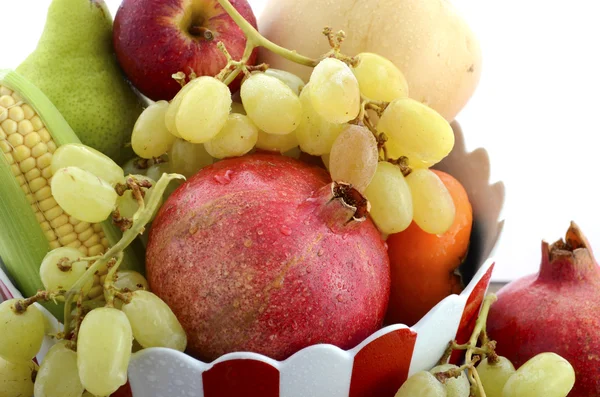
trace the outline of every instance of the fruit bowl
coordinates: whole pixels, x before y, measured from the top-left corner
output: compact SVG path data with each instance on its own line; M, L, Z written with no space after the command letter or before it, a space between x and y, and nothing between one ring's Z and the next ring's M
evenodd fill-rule
M159 348L146 349L133 355L129 368L129 383L134 397L156 397L170 395L206 397L244 395L267 397L324 396L363 396L392 397L407 377L417 371L431 368L440 359L451 340L456 339L460 343L465 343L472 331L481 304L489 284L494 265L493 255L503 224L501 213L504 197L503 183L489 184L489 159L486 151L482 148L466 153L463 134L459 124L453 122L456 142L452 153L436 167L452 174L465 186L473 206L474 222L469 253L461 268L468 285L460 295L452 295L444 299L411 328L401 324L390 325L377 331L351 350L343 350L331 345L324 344L309 346L283 361L276 361L258 354L241 352L227 354L210 363L204 363L177 351ZM0 300L21 296L0 266ZM48 338L37 358L39 362L53 342ZM452 356L452 362L460 362L461 356Z

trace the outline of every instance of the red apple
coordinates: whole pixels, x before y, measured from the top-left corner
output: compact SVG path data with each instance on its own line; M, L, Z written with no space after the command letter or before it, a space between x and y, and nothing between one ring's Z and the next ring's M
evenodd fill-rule
M171 76L180 71L188 75L193 71L197 76L208 75L215 76L226 64L226 58L216 45L221 40L234 59L241 60L246 44L246 37L236 24L219 4L217 0L124 0L116 13L113 34L114 48L119 62L128 79L143 94L153 100L171 100L181 87ZM256 19L250 6L246 0L230 0L231 4L256 28ZM230 86L234 93L239 88L239 79ZM249 64L255 64L256 52L251 55Z

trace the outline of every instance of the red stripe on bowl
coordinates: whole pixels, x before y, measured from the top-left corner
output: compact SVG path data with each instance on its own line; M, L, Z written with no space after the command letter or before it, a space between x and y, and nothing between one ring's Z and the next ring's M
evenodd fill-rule
M459 326L456 337L457 344L464 344L469 340L474 329L484 297L488 287L495 263L494 265L493 263L487 271L476 285L468 298ZM464 351L455 350L451 356L450 363L459 365L464 356Z
M407 378L417 334L409 328L404 328L389 333L374 340L359 351L355 357L353 367L349 397L393 397L403 383Z
M259 361L247 359L225 361L215 364L212 368L202 374L204 397L279 397L279 387L280 379L279 371L274 367L266 363Z

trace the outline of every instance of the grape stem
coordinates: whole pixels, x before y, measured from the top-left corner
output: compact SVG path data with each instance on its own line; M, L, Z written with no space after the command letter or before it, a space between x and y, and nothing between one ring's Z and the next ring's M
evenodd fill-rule
M55 291L39 291L34 295L25 299L19 300L14 304L13 311L17 314L21 314L25 313L28 307L33 304L37 302L44 301L48 301L52 300L56 303L59 299L61 301L67 291L61 290Z
M74 298L79 295L82 289L94 276L94 274L104 266L108 265L109 261L118 256L134 241L137 236L143 234L145 227L150 221L154 212L161 202L162 196L170 181L177 179L186 179L182 175L176 174L163 174L155 186L146 206L138 208L134 215L132 227L124 232L122 238L105 253L93 263L66 294L64 312L64 335L68 336L71 331L71 309Z
M124 256L122 252L121 252L117 261L113 266L109 268L109 270L105 279L104 286L103 284L105 298L107 307L114 307L115 293L111 287L114 283L115 276Z
M251 47L250 54L253 49L260 46L293 62L310 67L314 67L318 64L320 60L316 60L299 54L295 51L289 50L274 43L262 36L232 5L229 0L217 0L219 3L244 33Z

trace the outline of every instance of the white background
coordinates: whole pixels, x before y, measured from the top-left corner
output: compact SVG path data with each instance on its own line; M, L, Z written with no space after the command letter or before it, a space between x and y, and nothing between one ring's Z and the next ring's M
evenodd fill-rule
M598 161L600 125L600 61L598 57L600 37L599 8L595 0L501 0L454 0L455 4L478 35L484 51L483 77L476 94L457 119L463 127L469 151L482 146L488 150L492 164L491 182L504 181L507 195L504 212L506 223L496 256L497 266L494 275L495 281L504 281L537 271L541 239L553 241L563 235L571 219L578 223L600 253L600 165ZM44 23L46 9L51 0L0 0L0 36L2 43L0 54L0 68L14 68L34 49ZM259 18L266 1L250 0L256 14ZM121 0L107 0L113 16Z

